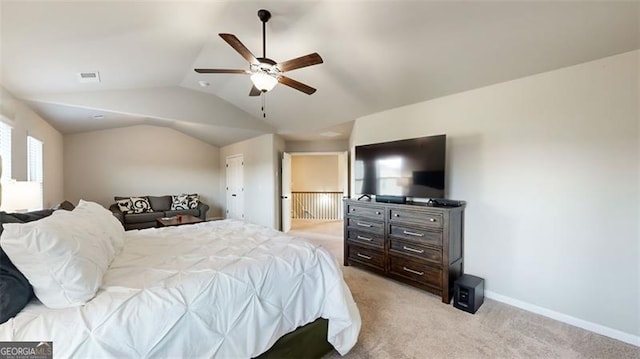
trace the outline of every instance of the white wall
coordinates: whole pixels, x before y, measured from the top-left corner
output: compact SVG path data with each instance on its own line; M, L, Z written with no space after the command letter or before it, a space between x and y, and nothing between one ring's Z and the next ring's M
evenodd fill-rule
M219 149L208 144L168 128L145 125L67 135L64 139L65 196L75 204L80 199L96 201L106 207L114 203L114 196L146 195L170 195L184 193L199 193L202 201L210 206L207 217L219 217L223 199L219 197Z
M226 178L225 173L226 157L242 154L244 162L244 217L246 221L274 228L279 228L280 217L279 210L279 177L279 164L277 150L285 144L277 135L267 134L220 148L220 198L227 200L225 194Z
M345 140L321 140L317 141L286 141L286 145L285 148L287 152L343 152L348 150L349 145L349 141Z
M445 133L447 137L447 178L448 197L468 201L465 223L465 272L485 278L488 292L499 298L566 316L569 321L637 344L640 333L639 179L640 159L639 123L639 52L635 51L583 64L383 112L356 119L350 144L357 145Z
M32 136L43 142L43 206L48 209L64 201L63 190L63 135L21 101L16 99L0 85L0 110L5 117L12 121L12 178L23 181L27 179L27 136Z
M307 191L314 192L343 192L343 182L341 181L339 167L339 155L294 155L292 158L292 191L303 192Z

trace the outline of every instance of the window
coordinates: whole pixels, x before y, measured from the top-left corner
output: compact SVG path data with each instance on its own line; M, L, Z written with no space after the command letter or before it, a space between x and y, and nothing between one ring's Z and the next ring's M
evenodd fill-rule
M43 181L43 143L35 138L28 135L27 139L28 155L27 153L28 161L28 181L34 181L42 183Z
M2 173L0 179L3 182L9 181L12 175L11 156L12 140L11 142L12 127L6 123L0 120L0 156L2 160L0 169Z
M43 180L43 142L31 136L27 136L27 170L28 168L27 179L29 181L34 181L40 183L40 208L42 208Z

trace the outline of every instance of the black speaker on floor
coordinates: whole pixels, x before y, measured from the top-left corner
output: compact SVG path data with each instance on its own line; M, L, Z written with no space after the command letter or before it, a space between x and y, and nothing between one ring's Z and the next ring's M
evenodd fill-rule
M482 278L466 274L464 274L454 282L454 307L467 312L474 314L484 301L484 281Z

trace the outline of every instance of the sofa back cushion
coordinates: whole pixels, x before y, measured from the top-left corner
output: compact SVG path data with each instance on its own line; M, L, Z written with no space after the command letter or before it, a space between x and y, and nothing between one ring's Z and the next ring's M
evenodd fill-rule
M171 208L172 200L172 196L167 195L165 196L147 196L151 205L151 208L155 211L166 211L170 209Z

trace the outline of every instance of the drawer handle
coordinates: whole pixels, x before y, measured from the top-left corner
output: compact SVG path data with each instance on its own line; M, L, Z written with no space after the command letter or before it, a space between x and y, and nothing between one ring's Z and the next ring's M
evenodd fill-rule
M418 254L424 253L424 250L415 249L410 247L404 246L403 247L404 250L416 253L420 253Z
M360 236L362 235L357 235L357 239L359 239L369 241L373 241L373 239L368 237Z
M372 258L373 257L369 256L359 253L357 253L357 256L363 258L367 260L371 260Z
M396 213L395 215L394 213L394 217L400 217L400 215Z
M366 227L369 228L373 226L370 224L358 222L356 224L359 226L364 227Z
M436 222L436 219L434 218L429 218L429 221L432 222Z
M378 211L375 212L376 215L380 215L382 213Z
M424 235L424 233L420 233L412 232L404 230L403 233L407 235L421 237L425 236Z
M416 271L406 267L403 267L403 269L404 271L412 273L418 275L423 276L424 274L424 272L422 272Z
M354 212L357 210L354 208L352 208L351 211Z

